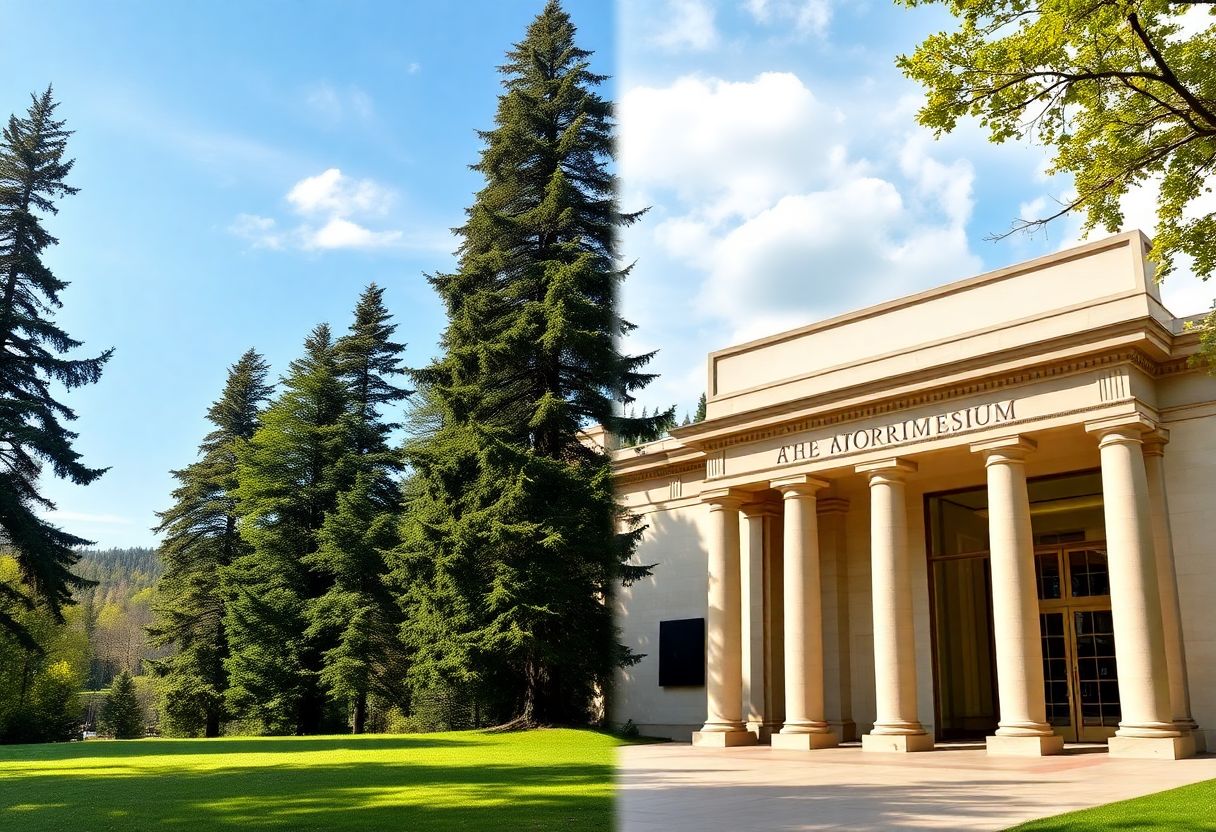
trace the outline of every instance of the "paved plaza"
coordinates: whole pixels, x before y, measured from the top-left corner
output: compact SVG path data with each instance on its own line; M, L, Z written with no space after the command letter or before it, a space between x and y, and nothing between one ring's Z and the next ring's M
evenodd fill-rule
M1134 797L1216 777L1216 756L1209 754L1185 760L1153 761L1111 758L1102 746L1069 746L1062 756L1038 758L988 757L981 744L944 744L932 752L907 755L865 753L855 744L810 753L775 750L767 746L720 749L692 748L689 744L669 743L621 748L618 815L622 832L713 832L717 830L830 830L943 829L999 830L1027 820Z

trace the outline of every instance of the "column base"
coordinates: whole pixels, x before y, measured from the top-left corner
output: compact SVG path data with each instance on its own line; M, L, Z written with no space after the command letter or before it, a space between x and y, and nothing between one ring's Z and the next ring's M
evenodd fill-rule
M717 748L757 745L757 737L749 731L743 730L732 730L730 731L700 731L692 733L692 745L696 747Z
M857 739L856 723L852 720L845 720L843 721L828 721L828 725L837 738L839 742L851 742Z
M828 731L821 733L776 733L771 736L771 746L776 749L805 751L836 747L838 743L837 737Z
M1205 753L1207 744L1204 731L1200 728L1194 720L1177 720L1173 723L1183 736L1188 735L1193 736L1196 754Z
M770 738L780 730L781 724L777 723L749 721L746 725L746 729L756 737L759 744L769 744Z
M1176 737L1128 737L1112 736L1108 742L1108 753L1112 757L1143 759L1182 759L1195 755L1195 741L1191 733Z
M1063 752L1063 738L1055 735L1039 736L1010 736L994 735L986 737L986 746L987 754L1001 756L1045 756L1059 754Z
M916 734L879 734L869 733L862 736L862 751L869 752L903 753L929 751L934 749L934 742L932 737L926 733Z

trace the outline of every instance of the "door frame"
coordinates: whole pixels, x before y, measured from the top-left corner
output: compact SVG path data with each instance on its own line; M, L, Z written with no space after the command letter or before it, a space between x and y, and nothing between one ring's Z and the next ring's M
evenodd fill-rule
M1056 554L1060 581L1060 599L1038 599L1039 614L1062 613L1064 624L1066 664L1068 668L1068 694L1071 723L1067 726L1053 726L1054 732L1069 742L1106 742L1117 731L1117 726L1086 726L1081 712L1080 680L1075 623L1075 612L1111 611L1110 594L1072 597L1071 564L1067 554L1074 551L1099 550L1106 554L1107 549L1105 540L1054 544L1036 546L1034 552L1037 577L1039 555Z

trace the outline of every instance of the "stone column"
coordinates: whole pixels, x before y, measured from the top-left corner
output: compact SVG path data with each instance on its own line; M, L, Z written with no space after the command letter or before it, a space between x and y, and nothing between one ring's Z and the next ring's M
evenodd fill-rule
M1153 536L1162 613L1163 633L1168 674L1172 720L1181 732L1194 732L1198 751L1203 750L1201 744L1202 736L1192 715L1176 573L1164 470L1164 448L1169 440L1168 430L1159 429L1143 437L1150 517Z
M724 489L703 494L702 499L709 509L707 639L706 664L707 719L701 731L693 734L693 745L721 747L753 744L756 738L745 729L742 719L742 673L740 539L740 518L741 496Z
M820 539L821 573L823 577L825 712L829 726L840 742L856 741L856 725L852 718L851 653L849 606L849 575L847 541L845 526L849 504L847 499L832 497L819 497L817 503Z
M871 554L876 721L872 731L861 738L864 751L906 752L931 750L934 742L918 720L914 626L907 535L907 515L905 501L905 476L916 469L915 463L895 458L856 466L856 472L868 475L870 488Z
M747 728L763 743L782 726L783 713L781 640L782 636L782 547L780 537L781 507L774 502L753 502L741 506L746 522L746 555L742 569L743 627L742 641L743 657L743 715Z
M1151 525L1146 467L1142 446L1142 434L1153 426L1141 417L1133 416L1087 424L1086 429L1099 437L1110 588L1122 717L1116 735L1109 740L1109 753L1118 756L1174 759L1194 754L1194 738L1177 730L1172 718L1158 576Z
M1026 456L1038 446L1029 438L1014 436L970 445L973 452L984 454L987 477L993 621L996 650L1000 718L996 735L987 737L987 753L1033 756L1061 753L1064 739L1055 735L1046 718L1042 650L1035 573L1033 536L1024 461Z
M816 492L827 485L825 481L806 476L797 476L774 481L771 485L782 492L784 511L783 533L785 637L785 721L780 733L772 735L772 746L785 749L809 750L836 746L838 740L831 732L824 717L824 687L821 583L816 498Z

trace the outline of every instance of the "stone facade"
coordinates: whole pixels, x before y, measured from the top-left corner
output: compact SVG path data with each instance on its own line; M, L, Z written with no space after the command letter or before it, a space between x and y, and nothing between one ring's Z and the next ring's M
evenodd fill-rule
M859 739L867 751L927 751L954 730L986 733L989 754L1051 754L1066 740L1101 739L1115 755L1178 758L1216 738L1216 619L1207 611L1216 583L1216 378L1190 365L1198 337L1162 305L1146 257L1149 240L1135 231L709 355L708 417L662 441L614 451L621 499L647 526L637 562L657 564L653 574L615 597L624 641L647 658L622 672L610 706L614 721L632 720L646 733L720 746L764 742L812 751ZM705 685L659 685L660 621L705 619Z

